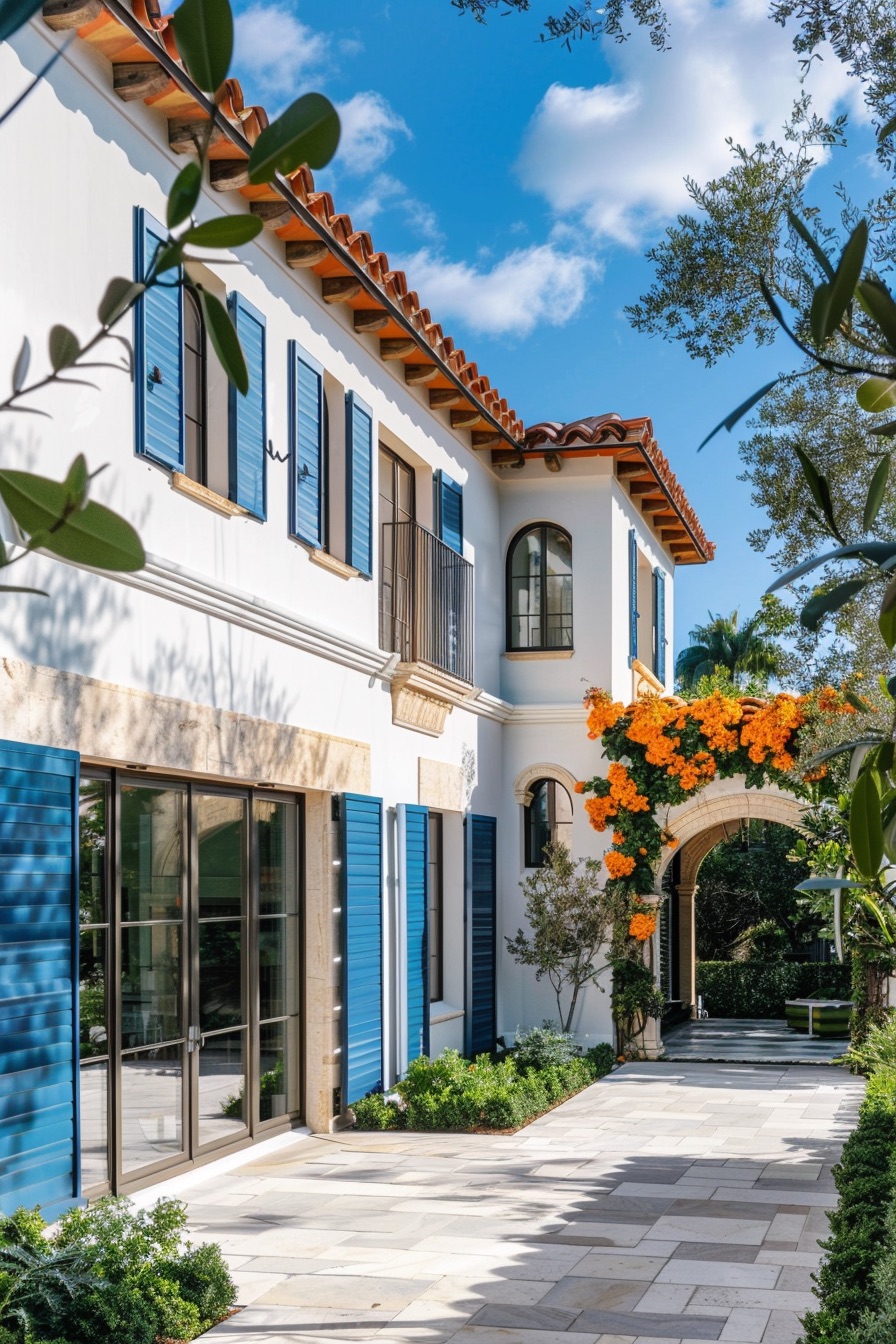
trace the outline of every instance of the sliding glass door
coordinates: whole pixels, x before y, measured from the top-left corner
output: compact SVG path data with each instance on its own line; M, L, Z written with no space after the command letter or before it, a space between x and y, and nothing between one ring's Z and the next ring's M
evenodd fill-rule
M105 778L83 779L81 794L81 1122L84 1190L117 1189L180 1166L299 1114L300 800L118 776L111 772Z

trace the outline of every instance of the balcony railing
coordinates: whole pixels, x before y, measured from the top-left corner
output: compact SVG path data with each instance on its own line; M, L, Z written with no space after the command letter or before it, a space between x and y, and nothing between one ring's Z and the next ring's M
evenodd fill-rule
M425 528L413 522L383 524L380 603L382 647L401 656L402 661L429 664L473 684L473 566Z

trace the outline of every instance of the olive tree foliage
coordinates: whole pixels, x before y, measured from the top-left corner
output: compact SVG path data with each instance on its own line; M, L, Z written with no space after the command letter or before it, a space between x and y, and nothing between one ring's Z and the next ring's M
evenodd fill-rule
M607 0L598 6L590 0L581 0L581 3L567 5L564 11L545 15L540 36L541 41L559 40L568 47L573 41L586 37L596 38L605 37L623 42L628 36L625 25L629 19L648 30L652 45L661 50L667 46L669 25L661 0ZM478 23L486 23L489 12L497 10L503 14L528 13L532 8L532 0L450 0L459 13L471 15Z
M183 0L172 19L177 47L188 75L206 100L208 116L197 136L196 155L176 176L167 198L166 233L140 282L121 276L110 278L85 336L59 323L50 328L37 372L32 374L32 344L24 335L11 374L11 392L0 403L0 414L48 415L34 400L48 386L95 385L82 375L89 370L106 367L130 373L134 351L120 329L123 320L153 286L191 288L201 308L209 340L228 378L242 396L250 389L247 367L233 323L224 305L192 273L193 249L238 248L261 233L263 223L254 217L225 215L200 223L195 217L204 178L214 113L231 65L234 27L229 0ZM145 554L137 533L126 520L89 498L92 481L103 467L91 471L83 454L77 455L61 481L4 466L0 467L0 498L15 526L17 544L9 549L0 536L0 569L9 569L39 550L102 570L134 571L145 564ZM336 150L341 127L333 105L319 93L304 93L263 131L252 148L247 166L252 184L275 182L305 162L313 168L325 166ZM39 7L40 0L0 0L0 42L12 35ZM2 126L46 74L64 48L60 47L24 92L0 116ZM40 592L33 588L0 583L0 592Z
M530 932L519 929L513 938L505 938L507 949L518 964L534 968L537 982L546 977L554 991L561 1031L570 1032L580 992L589 983L598 984L598 976L610 969L609 961L598 967L596 962L602 946L609 952L614 929L624 915L627 927L627 901L601 885L601 861L594 859L574 860L562 843L546 846L544 866L530 874L520 885L525 895L525 913Z

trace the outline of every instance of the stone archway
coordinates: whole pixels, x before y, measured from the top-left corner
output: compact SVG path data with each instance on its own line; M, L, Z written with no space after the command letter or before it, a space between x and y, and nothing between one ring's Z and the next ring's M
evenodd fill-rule
M683 1005L690 1004L693 1016L696 1002L695 900L698 870L704 858L718 843L734 834L743 820L760 820L778 823L798 831L802 829L802 819L805 803L776 785L769 784L760 789L746 788L743 775L713 781L691 799L670 810L666 824L679 840L678 851L665 851L657 874L656 895L661 895L664 876L676 853L680 854L680 872L676 887L678 896L677 925L679 965L679 993Z

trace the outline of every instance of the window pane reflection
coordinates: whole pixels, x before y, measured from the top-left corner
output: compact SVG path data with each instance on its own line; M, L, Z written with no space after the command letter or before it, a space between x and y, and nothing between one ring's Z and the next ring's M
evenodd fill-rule
M81 932L79 960L79 1038L81 1058L107 1055L109 1051L107 1028L106 961L107 938L105 929L93 929Z
M245 914L246 876L246 816L247 804L246 799L214 795L199 795L195 801L196 824L198 828L199 866L198 878L200 919L215 917L233 917Z
M263 919L259 921L259 967L260 1015L262 1019L284 1016L296 1009L296 966L298 951L298 920L294 918L284 919Z
M183 1046L175 1045L123 1056L121 1067L122 1167L126 1171L177 1155L183 1150L182 1112Z
M259 1119L263 1121L275 1118L297 1108L296 1087L295 1079L297 1055L295 1047L295 1029L294 1020L287 1022L282 1022L261 1026L260 1038Z
M123 1048L171 1040L182 1036L181 999L181 929L176 923L123 928L122 933L121 991L121 1038Z
M121 898L122 918L125 922L166 919L180 919L182 915L183 838L184 834L184 794L179 791L124 785L121 790Z
M256 800L254 807L259 859L260 913L264 915L296 913L298 908L297 852L297 833L298 809L295 805L262 800Z
M106 858L107 784L103 781L90 779L81 781L79 807L80 865L79 889L80 895L80 923L87 925L105 924L108 920L106 897Z
M240 1025L245 1021L242 987L243 948L245 935L245 920L213 920L199 925L199 1007L200 1027L205 1032L232 1025Z
M83 1066L80 1071L80 1130L82 1185L85 1190L108 1182L108 1063L102 1062Z
M231 1135L245 1127L248 1122L245 1087L246 1081L246 1030L241 1030L204 1037L198 1056L198 1106L199 1140L202 1145Z

